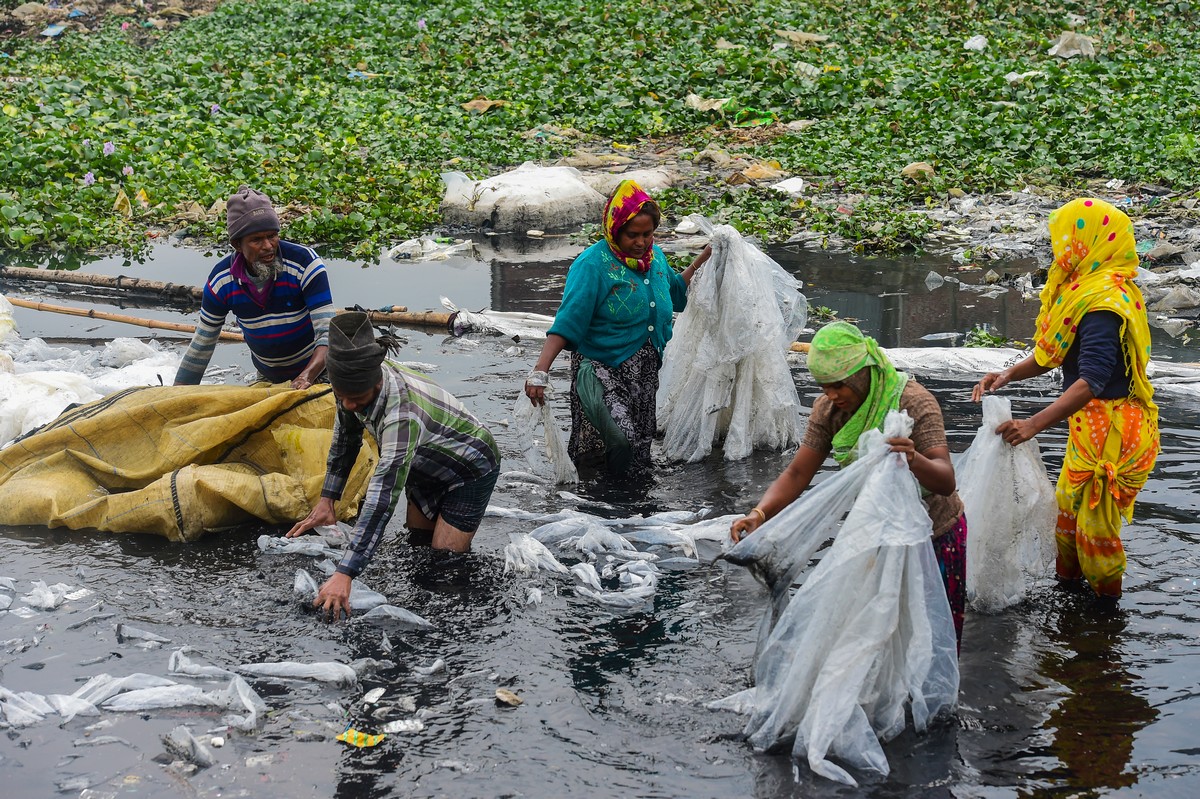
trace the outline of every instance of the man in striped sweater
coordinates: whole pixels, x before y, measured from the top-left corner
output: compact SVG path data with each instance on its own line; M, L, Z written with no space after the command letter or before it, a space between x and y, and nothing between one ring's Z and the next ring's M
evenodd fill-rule
M407 526L412 533L429 535L433 549L466 553L482 519L499 474L500 454L492 434L454 397L424 375L386 360L388 352L399 347L398 340L387 334L376 339L366 314L356 312L340 314L330 325L327 369L338 407L322 496L310 514L286 534L292 538L316 527L336 524L335 508L360 449L364 430L369 430L379 446L379 461L360 509L351 542L334 575L323 585L313 603L333 618L349 613L350 581L367 567L403 492L407 494Z
M227 230L234 251L215 266L204 287L199 324L177 372L174 385L199 385L228 314L232 312L243 334L260 378L275 383L290 382L295 389L307 389L324 373L329 321L335 315L325 265L312 249L279 238L280 222L269 197L243 184L227 202Z

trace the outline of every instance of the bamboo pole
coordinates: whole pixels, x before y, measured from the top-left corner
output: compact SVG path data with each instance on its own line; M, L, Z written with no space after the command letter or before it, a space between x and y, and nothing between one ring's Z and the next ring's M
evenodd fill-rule
M14 306L75 316L125 323L149 328L191 333L195 332L195 326L179 323L169 322L101 311L93 309L85 309L24 300L19 298L9 298L9 302ZM244 340L242 334L223 330L219 335L220 340L227 341L240 342Z
M33 281L87 286L121 290L129 290L168 295L176 299L202 300L202 288L183 284L169 283L136 278L54 270L33 269L18 267L0 267L0 279L27 280Z
M414 312L405 311L391 312L368 311L368 318L375 323L384 323L407 326L422 327L433 327L447 330L451 314L443 312L430 311ZM340 313L348 312L354 309L343 309Z

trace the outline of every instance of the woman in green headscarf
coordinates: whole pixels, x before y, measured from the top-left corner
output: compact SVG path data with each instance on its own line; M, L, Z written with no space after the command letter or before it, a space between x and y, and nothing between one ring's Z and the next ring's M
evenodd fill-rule
M809 484L827 457L832 454L841 467L856 459L858 439L866 430L881 429L888 411L905 410L913 420L912 437L888 439L893 451L905 454L909 467L923 489L923 498L933 523L935 553L943 577L960 642L965 605L966 525L963 505L958 496L940 406L930 392L903 373L899 373L875 341L847 322L836 322L823 327L813 338L807 360L809 370L824 394L815 400L804 439L793 460L749 513L731 525L731 538L740 540L796 499Z

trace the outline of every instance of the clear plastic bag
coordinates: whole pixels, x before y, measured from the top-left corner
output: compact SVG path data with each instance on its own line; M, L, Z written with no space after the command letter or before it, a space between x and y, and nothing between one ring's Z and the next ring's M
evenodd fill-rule
M1055 551L1053 533L1057 512L1054 488L1047 474L1036 438L1013 448L994 432L999 424L1012 419L1010 399L990 395L983 398L983 421L969 449L961 456L956 465L958 491L966 508L969 536L967 552L967 596L973 609L985 613L999 612L1021 601L1035 582L1049 574Z
M687 307L676 321L673 337L665 352L657 400L658 427L664 433L663 452L668 459L694 462L705 457L716 443L722 441L726 460L744 459L757 447L780 449L797 443L801 437L800 404L787 359L790 344L807 322L807 302L796 279L727 224L714 228L702 217L691 217L711 238L713 254L692 280Z
M523 392L518 395L513 413L514 421L514 430L523 448L523 454L533 473L540 475L552 474L556 484L572 484L578 482L578 473L568 454L562 435L554 419L550 404L553 390L547 385L545 396L546 402L540 406L535 406ZM543 427L544 447L540 448L534 434L539 421Z
M745 733L755 747L762 751L794 738L793 756L805 758L815 774L852 785L857 784L848 771L828 759L833 756L851 768L888 774L889 766L881 745L905 728L905 708L910 709L915 729L922 732L935 715L955 705L959 679L954 625L931 543L932 524L919 495L918 485L901 456L888 451L887 437L907 434L912 424L905 413L891 413L883 431L868 431L860 444L861 459L801 498L727 554L728 559L749 564L773 587L777 601L802 574L811 558L851 499L850 509L832 546L780 612L769 610L755 663L756 690Z

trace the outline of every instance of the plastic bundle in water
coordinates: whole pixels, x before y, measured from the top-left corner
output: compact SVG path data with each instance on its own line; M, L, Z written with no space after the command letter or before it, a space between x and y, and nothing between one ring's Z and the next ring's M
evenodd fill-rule
M910 708L915 728L923 732L934 715L955 705L959 678L953 621L931 542L931 522L919 496L918 486L901 455L888 453L887 436L906 435L912 426L905 413L891 413L882 432L869 430L860 445L861 459L802 498L727 554L730 561L751 563L778 595L785 593L829 532L830 518L840 519L848 496L855 495L835 542L776 618L770 610L756 659L753 707L744 732L756 749L765 750L794 737L793 756L805 758L815 774L852 785L857 784L848 771L828 759L834 756L851 768L887 774L890 768L880 745L905 729L905 707Z
M604 197L584 182L578 170L570 167L540 167L532 162L525 162L514 170L480 181L473 181L461 172L443 173L441 177L447 188L441 208L446 225L480 227L500 232L525 231L532 229L563 230L599 219L605 201Z
M1012 419L1010 399L987 395L983 400L983 421L971 445L956 464L958 490L966 508L970 541L967 551L967 583L968 599L973 609L987 613L999 612L1023 600L1034 583L1049 573L1054 555L1053 531L1057 515L1055 492L1047 474L1036 438L1014 447L1009 445L995 432L999 424Z
M551 470L556 484L572 484L578 482L578 473L568 454L562 435L556 424L550 407L551 389L546 386L546 403L539 407L532 404L524 393L518 395L513 413L515 433L522 444L524 456L534 474L545 475ZM539 422L543 425L544 437L544 455L538 445L534 433ZM549 467L545 464L548 459Z
M726 460L745 459L756 447L783 448L800 441L800 405L786 356L790 345L807 322L807 301L794 278L729 225L713 227L702 217L689 217L711 235L713 255L692 281L687 309L678 317L672 339L666 350L657 400L658 427L664 432L663 451L668 459L694 462L705 457L718 441L723 441Z

